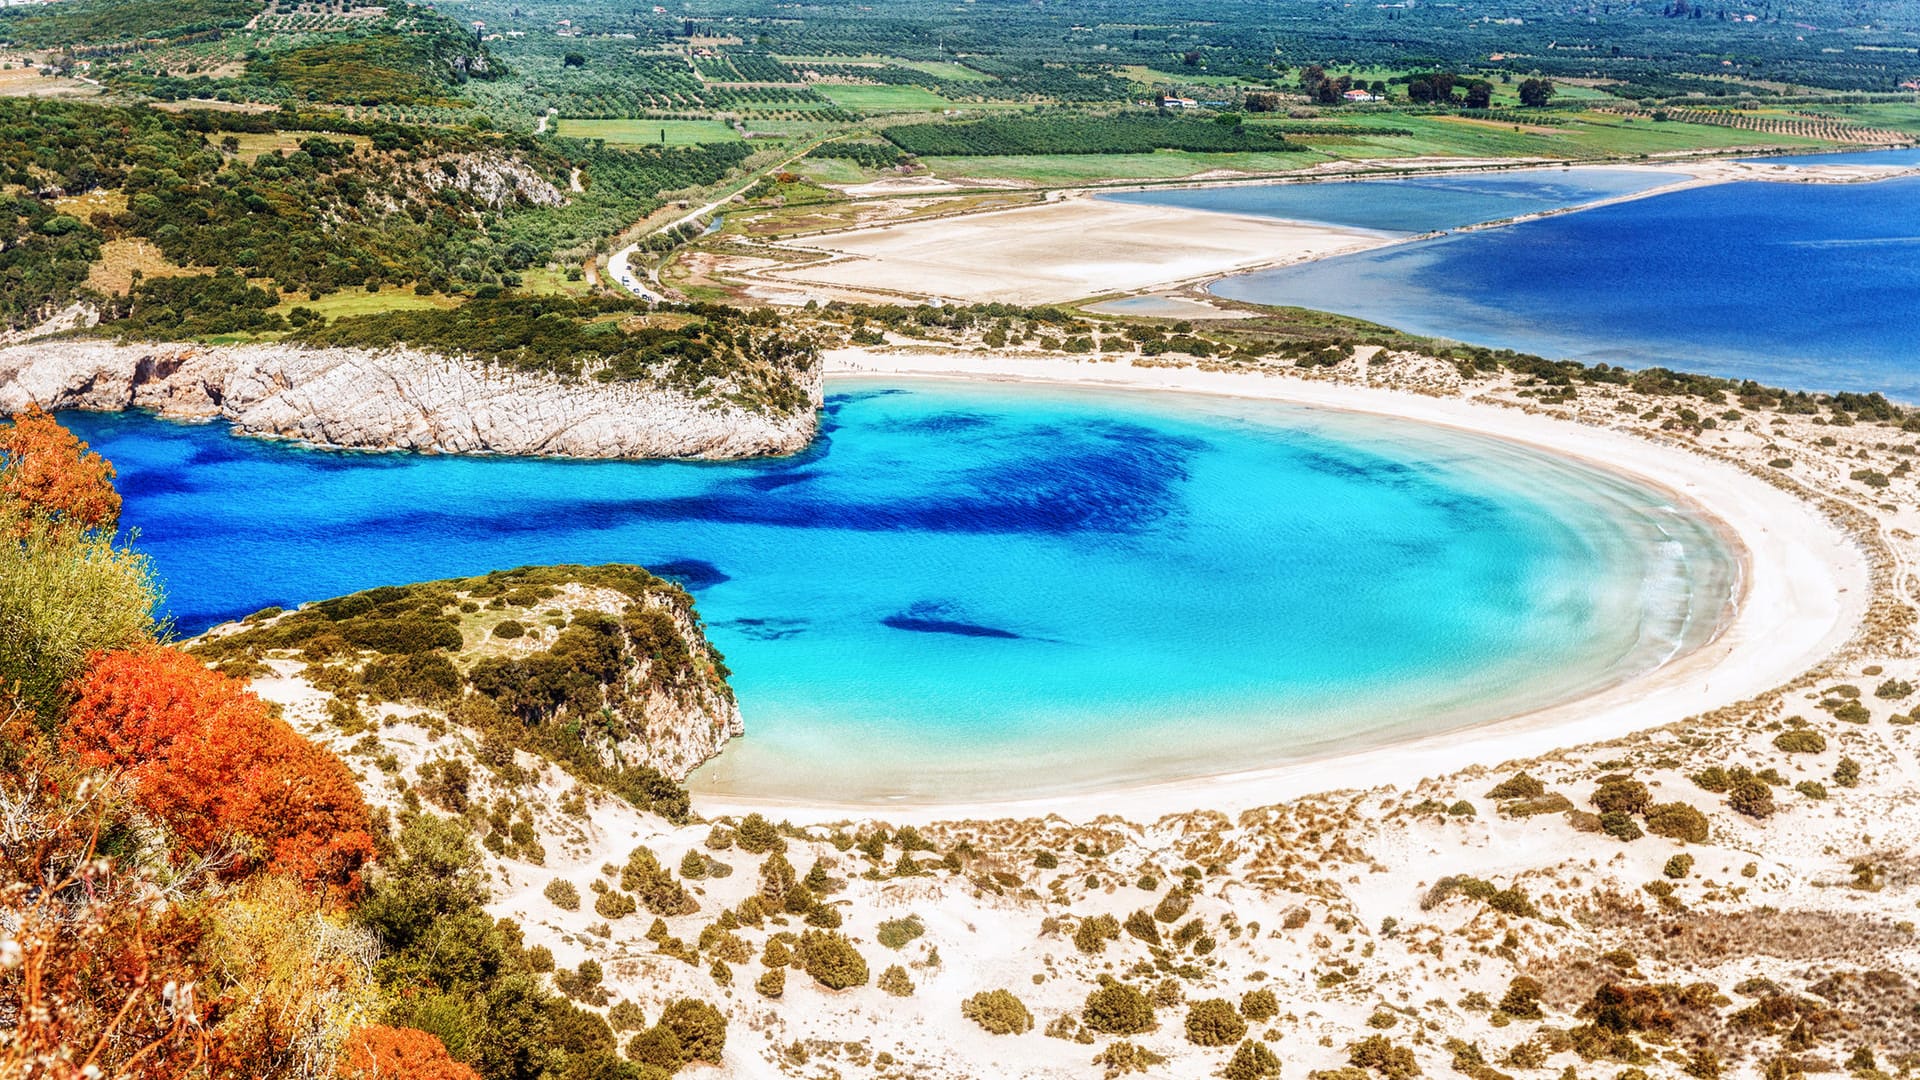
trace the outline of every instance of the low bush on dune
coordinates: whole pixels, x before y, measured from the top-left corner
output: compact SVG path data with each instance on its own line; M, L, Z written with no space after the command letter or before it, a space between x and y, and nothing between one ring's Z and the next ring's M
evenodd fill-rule
M962 1015L990 1033L997 1035L1019 1035L1031 1030L1034 1025L1033 1016L1019 998L1003 988L975 994L965 999L960 1007Z
M1137 989L1102 975L1102 985L1090 993L1082 1009L1082 1021L1089 1029L1103 1034L1128 1035L1152 1031L1156 1026L1153 1007L1147 996Z
M1229 1002L1218 998L1199 1001L1190 1006L1184 1024L1187 1041L1195 1045L1209 1047L1233 1045L1247 1034L1247 1023Z

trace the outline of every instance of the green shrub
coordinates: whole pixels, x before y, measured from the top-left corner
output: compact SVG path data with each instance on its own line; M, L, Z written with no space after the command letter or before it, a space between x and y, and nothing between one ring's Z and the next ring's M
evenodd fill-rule
M1806 728L1800 728L1783 732L1774 738L1773 743L1776 748L1790 754L1823 752L1827 746L1826 740L1819 732Z
M896 963L883 971L877 982L878 988L891 996L900 997L907 997L913 994L915 987L905 969Z
M631 1001L623 999L611 1007L607 1014L609 1025L616 1031L636 1031L646 1027L643 1011Z
M594 906L595 913L609 920L619 919L635 913L637 906L633 897L623 891L610 889L598 894Z
M1093 1058L1092 1064L1102 1066L1108 1079L1136 1072L1145 1072L1166 1062L1165 1057L1122 1038L1111 1043ZM1069 1038L1074 1037L1063 1028L1057 1037ZM1071 1021L1071 1016L1062 1016L1059 1021ZM1055 1034L1054 1028L1050 1027L1048 1034ZM1080 1041L1092 1042L1091 1036Z
M1875 696L1884 700L1901 700L1912 695L1915 689L1914 684L1908 681L1899 679L1888 679L1880 684L1874 691Z
M1620 840L1630 842L1641 838L1644 834L1630 813L1615 810L1603 812L1600 816L1601 827L1603 832Z
M505 640L511 640L523 637L526 632L525 626L517 620L507 619L502 621L494 627L493 636Z
M879 924L876 936L879 944L888 949L897 950L923 935L924 927L918 917L909 915L908 918L885 921Z
M637 1034L630 1039L625 1049L628 1058L643 1065L651 1065L671 1073L677 1071L687 1063L675 1032L663 1025L656 1025Z
M1795 785L1795 790L1807 798L1815 800L1825 800L1828 796L1828 792L1824 785L1816 781L1803 781Z
M1487 797L1497 800L1536 798L1544 794L1546 790L1542 782L1523 771L1497 785L1487 793Z
M1601 813L1604 820L1608 813L1617 813L1632 815L1644 813L1651 804L1650 791L1645 783L1625 777L1608 777L1603 780L1590 798L1590 803Z
M1151 914L1144 909L1138 909L1129 915L1122 924L1124 930L1133 937L1150 945L1157 945L1162 941L1158 926Z
M557 877L547 885L544 891L545 897L557 907L570 912L579 910L581 898L577 888L569 881Z
M1349 1063L1356 1067L1373 1071L1390 1080L1407 1080L1422 1075L1412 1050L1394 1044L1385 1035L1374 1035L1349 1045Z
M635 894L648 911L656 915L669 916L688 914L698 910L698 904L659 862L657 856L647 847L639 846L632 851L620 874L621 887Z
M1224 1080L1274 1080L1281 1075L1281 1067L1276 1055L1264 1043L1251 1040L1241 1042L1221 1074Z
M1734 781L1728 770L1718 765L1710 766L1691 777L1692 781L1702 789L1716 794L1725 794L1732 786Z
M741 849L751 854L764 854L774 851L785 851L785 842L774 826L758 813L752 813L742 820L736 830L736 841Z
M1706 843L1709 837L1709 823L1706 815L1685 802L1671 802L1654 805L1648 809L1646 815L1646 830L1655 835L1691 843Z
M1833 778L1836 785L1845 788L1851 788L1857 786L1861 778L1861 769L1859 763L1850 757L1842 757L1836 766Z
M668 1003L658 1024L672 1031L678 1039L684 1059L691 1062L720 1063L726 1040L726 1019L714 1005L696 999L680 998Z
M867 984L869 977L866 961L846 937L831 930L808 930L801 936L798 951L803 970L827 989L840 990Z
M1084 955L1096 955L1103 952L1108 942L1117 939L1120 934L1119 924L1111 915L1104 914L1082 919L1076 928L1073 939L1076 947Z
M1686 877L1690 874L1695 861L1691 855L1683 854L1675 854L1667 860L1663 868L1664 876L1671 879L1681 879Z
M1089 1029L1104 1034L1127 1035L1144 1033L1155 1029L1153 1006L1147 997L1136 988L1103 976L1103 985L1089 994L1082 1011L1082 1021Z
M1252 1023L1264 1023L1274 1018L1278 1013L1277 997L1271 989L1261 988L1247 992L1242 998L1240 1008L1241 1015Z
M1518 976L1511 981L1508 989L1498 1005L1498 1010L1512 1017L1523 1019L1539 1019L1543 1015L1539 1001L1543 988L1539 981L1527 976Z
M1216 998L1192 1003L1184 1020L1187 1040L1197 1046L1214 1047L1231 1045L1246 1037L1247 1023L1228 1001Z
M1728 804L1730 808L1745 816L1757 819L1764 819L1772 815L1775 809L1771 788L1765 783L1757 779L1745 779L1734 784L1728 792Z
M1040 850L1034 855L1034 865L1041 869L1053 869L1058 867L1059 863L1058 857L1051 851Z
M782 967L770 968L762 973L755 984L756 991L763 996L772 999L779 999L784 993L786 978L786 969Z
M1032 1029L1034 1022L1032 1015L1020 1000L1008 990L996 989L975 994L965 999L961 1006L962 1016L973 1021L989 1033L997 1035L1022 1034Z

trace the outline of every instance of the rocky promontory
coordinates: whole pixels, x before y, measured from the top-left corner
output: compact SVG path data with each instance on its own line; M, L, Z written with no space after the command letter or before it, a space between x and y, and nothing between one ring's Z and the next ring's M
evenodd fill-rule
M680 391L643 384L576 379L516 370L402 348L378 351L271 344L219 346L68 340L0 347L0 414L30 407L108 411L146 409L173 420L228 420L240 434L299 439L322 447L612 459L671 458L727 459L790 453L805 447L815 431L813 408L786 413L750 410L715 398L698 399ZM809 377L809 400L817 407L822 389L817 368Z

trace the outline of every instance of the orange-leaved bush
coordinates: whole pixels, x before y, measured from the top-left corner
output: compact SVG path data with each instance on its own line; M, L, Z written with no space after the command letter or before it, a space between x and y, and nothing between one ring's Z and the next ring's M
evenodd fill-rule
M350 894L359 889L359 871L373 852L367 808L345 765L329 751L304 739L239 682L170 647L152 646L98 655L76 682L62 746L89 765L123 771L134 783L138 804L165 824L182 847L197 854L219 851L234 858L228 871L236 876L264 867Z
M337 1075L342 1080L478 1080L477 1074L468 1066L452 1058L439 1038L418 1029L370 1026L358 1030L348 1038L340 1056Z
M13 526L23 535L37 523L111 532L117 523L122 501L113 486L114 467L54 419L36 407L15 415L10 424L0 425L0 507L18 519Z

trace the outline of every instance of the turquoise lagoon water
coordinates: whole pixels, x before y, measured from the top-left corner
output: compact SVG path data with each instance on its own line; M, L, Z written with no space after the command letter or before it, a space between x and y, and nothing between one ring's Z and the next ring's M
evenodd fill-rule
M1758 380L1795 389L1881 391L1907 402L1920 402L1920 177L1857 184L1737 183L1690 189L1491 229L1431 238L1321 261L1241 274L1213 284L1212 292L1234 300L1335 311L1416 333L1564 358L1637 367L1658 366ZM1124 198L1197 209L1259 213L1409 233L1507 217L1546 205L1573 206L1631 186L1596 174L1643 178L1645 173L1577 169L1517 172L1488 177L1374 180L1354 183L1140 192ZM1827 164L1920 165L1920 148L1756 159L1792 166ZM1478 189L1497 180L1501 195Z
M917 382L909 386L835 381L817 445L795 458L738 463L605 463L337 453L233 437L219 426L182 426L132 414L66 418L119 467L126 516L167 584L167 606L186 633L270 604L291 605L363 588L537 563L631 561L676 577L690 587L731 667L750 733L696 777L696 789L770 797L863 801L1014 797L1274 764L1333 747L1441 729L1541 705L1644 669L1711 632L1731 593L1736 565L1710 528L1657 493L1568 461L1440 428L1224 399Z

